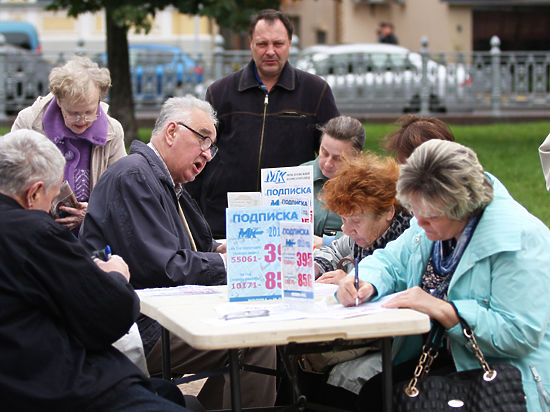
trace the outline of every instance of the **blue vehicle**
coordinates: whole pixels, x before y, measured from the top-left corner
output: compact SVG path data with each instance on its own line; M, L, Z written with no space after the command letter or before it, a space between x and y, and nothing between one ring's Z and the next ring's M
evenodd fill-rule
M190 82L191 83L198 83L202 82L203 68L197 64L188 54L182 52L180 48L175 46L148 44L129 45L129 51L130 67L138 71L146 66L156 66L156 70L158 74L162 75L165 70L175 70L178 83Z
M39 53L42 51L36 28L31 23L19 21L0 21L0 34L4 35L6 43L28 50Z
M138 95L143 95L149 98L153 93L165 97L170 95L170 93L163 93L163 86L170 76L175 76L175 86L179 87L185 84L198 84L202 82L203 78L203 68L199 65L187 54L182 52L180 48L176 46L149 44L134 44L129 46L129 57L130 69L134 83L135 93ZM103 53L99 58L98 63L105 66L107 65L107 54ZM148 85L153 80L156 87L148 89ZM156 79L152 79L153 75Z

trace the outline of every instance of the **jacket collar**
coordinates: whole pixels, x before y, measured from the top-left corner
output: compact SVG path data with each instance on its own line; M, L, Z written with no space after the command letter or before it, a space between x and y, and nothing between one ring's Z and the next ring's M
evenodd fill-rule
M328 178L322 174L321 170L319 166L319 158L317 157L313 162L313 181L324 181L328 180Z
M509 193L503 184L495 177L488 173L486 173L493 187L493 199L485 209L460 262L450 283L449 288L451 288L461 276L479 261L493 255L504 252L511 252L521 250L522 235L521 237L523 219L518 219L516 202Z
M2 193L0 193L0 210L5 211L13 209L23 209L23 207L13 198Z
M137 154L142 156L149 164L152 170L154 175L161 181L172 188L175 194L173 180L168 172L166 167L161 158L146 144L138 140L134 140L131 145L129 154Z
M238 91L241 92L254 88L259 87L258 82L254 74L255 66L254 60L252 60L243 69L239 80ZM296 84L296 69L287 61L277 82L274 87L280 87L290 91L295 90Z
M495 177L487 173L487 175L493 187L493 199L485 209L476 229L470 241L470 254L478 259L482 259L499 252L508 251L518 251L521 247L521 238L520 234L522 230L520 220L517 219L517 208L512 205L516 203L502 183Z

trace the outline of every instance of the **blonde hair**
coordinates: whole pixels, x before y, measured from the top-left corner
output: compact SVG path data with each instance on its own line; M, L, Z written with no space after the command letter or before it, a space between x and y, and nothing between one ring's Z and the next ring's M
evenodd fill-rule
M57 100L67 100L72 103L76 103L87 100L91 80L98 88L100 99L104 99L107 95L111 82L110 71L106 68L100 68L98 64L83 56L75 56L62 66L52 69L49 76L49 86L51 91Z
M479 162L476 153L471 149L456 142L434 139L421 144L400 168L400 173L397 185L397 197L403 206L410 209L411 200L414 196L419 200L421 208L425 211L433 211L440 212L449 218L455 220L461 220L469 217L486 207L493 198L493 191L492 186Z

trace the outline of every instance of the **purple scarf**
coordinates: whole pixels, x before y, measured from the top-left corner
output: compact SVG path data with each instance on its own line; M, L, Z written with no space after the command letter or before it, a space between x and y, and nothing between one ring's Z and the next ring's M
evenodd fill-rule
M88 201L90 193L90 157L93 145L105 146L107 139L107 134L108 126L107 117L100 105L97 112L99 118L79 136L66 127L62 113L55 98L54 98L45 110L42 121L44 130L46 135L59 149L63 154L66 160L64 175L64 179L68 181L78 201Z

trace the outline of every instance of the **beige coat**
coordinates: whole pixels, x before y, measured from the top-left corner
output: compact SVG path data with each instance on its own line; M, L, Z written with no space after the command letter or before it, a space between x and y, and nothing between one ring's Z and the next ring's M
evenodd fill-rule
M539 148L539 153L541 161L543 172L545 177L547 190L550 191L550 134L549 134Z
M99 178L108 167L116 161L126 155L124 143L124 132L120 123L115 119L107 115L108 125L107 141L105 146L94 145L91 153L90 168L90 191L92 191ZM12 131L20 129L32 129L45 135L42 120L45 110L54 97L51 93L46 96L41 96L30 106L20 111L11 129ZM108 110L108 105L102 102L101 107L106 114Z

